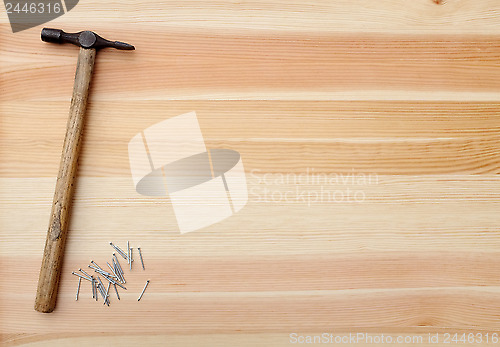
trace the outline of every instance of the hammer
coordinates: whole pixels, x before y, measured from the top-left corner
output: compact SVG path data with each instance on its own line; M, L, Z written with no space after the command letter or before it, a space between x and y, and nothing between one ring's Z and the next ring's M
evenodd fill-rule
M74 184L84 122L84 116L86 109L91 79L97 50L107 47L111 47L122 50L135 50L134 46L123 42L106 40L92 31L84 31L76 33L67 33L58 29L44 28L41 33L41 41L56 43L70 43L80 47L74 83L73 93L69 112L69 116L52 207L39 279L35 303L34 307L36 311L47 313L52 312L55 308L66 238Z

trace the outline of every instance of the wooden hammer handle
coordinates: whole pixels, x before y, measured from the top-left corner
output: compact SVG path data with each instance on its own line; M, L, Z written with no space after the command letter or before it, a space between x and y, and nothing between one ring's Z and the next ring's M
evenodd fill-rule
M52 208L38 284L34 310L45 313L52 312L55 308L63 257L72 200L73 187L77 168L79 151L89 90L96 54L96 50L80 48L68 121L67 128L56 185Z

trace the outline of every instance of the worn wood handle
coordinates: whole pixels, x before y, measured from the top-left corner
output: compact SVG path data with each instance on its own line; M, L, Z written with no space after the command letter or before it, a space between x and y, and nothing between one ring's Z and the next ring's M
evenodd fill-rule
M53 202L43 258L40 272L34 310L45 313L52 312L55 308L63 257L72 200L72 196L77 168L79 151L89 90L96 54L96 50L80 48L75 78L74 86L67 127Z

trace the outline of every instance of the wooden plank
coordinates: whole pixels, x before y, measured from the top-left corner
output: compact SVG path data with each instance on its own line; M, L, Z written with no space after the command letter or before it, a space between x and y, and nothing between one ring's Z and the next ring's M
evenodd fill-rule
M355 252L319 252L308 254L260 255L257 261L253 255L220 254L207 256L210 252L199 251L199 257L170 255L163 258L157 247L152 247L152 241L141 239L141 248L144 252L147 269L144 273L138 264L134 264L133 272L126 271L128 291L120 290L120 296L127 298L134 296L136 302L147 278L155 276L146 294L157 296L159 306L167 306L166 297L190 295L191 296L238 295L242 298L242 307L247 297L269 295L292 295L296 292L315 292L319 295L330 295L329 291L346 295L372 291L393 291L415 289L432 289L441 290L459 288L484 291L485 295L498 294L500 281L495 275L499 270L498 262L500 255L499 251L478 252L462 250L459 254L453 251L388 251L383 254L377 251L368 250ZM62 276L62 284L67 290L61 293L74 300L78 278L70 273L80 268L93 273L87 266L91 258L106 269L105 261L110 262L113 250L109 247L91 247L83 243L85 252L78 252L76 242L72 241L71 253L65 263L65 271ZM36 276L39 270L39 255L27 254L22 264L4 257L2 262L6 268L2 274L10 277L15 276L18 270L27 275L17 281L19 288L29 287L31 276ZM32 293L31 289L6 293L5 305L9 305ZM89 282L82 282L81 300L87 302L92 295ZM369 318L360 313L358 318L372 321L373 326L378 326L376 317ZM292 244L285 241L280 244L285 248ZM124 305L131 305L134 301L124 300ZM122 306L121 302L114 300L114 306ZM259 324L257 318L247 323ZM24 303L16 302L21 307L27 307ZM229 241L220 240L228 247ZM78 234L72 233L76 238L81 239ZM5 283L3 288L7 289L9 285Z
M229 0L215 0L208 3L197 0L173 1L153 0L148 2L140 1L122 1L105 4L88 1L80 3L70 12L54 21L57 25L73 28L77 31L85 24L95 30L106 29L118 32L130 31L137 27L151 27L157 30L163 28L172 28L184 30L217 31L310 32L365 32L384 33L391 32L415 33L426 35L433 33L462 34L476 33L481 34L500 33L499 28L500 21L497 15L500 6L496 0L468 1L442 0L439 5L433 0L380 0L376 1L356 0L340 0L332 2L324 2L301 0L276 0L264 2L255 0L251 1L237 2ZM8 16L2 16L0 23L8 23Z
M411 97L412 92L418 100L433 99L464 101L459 96L467 96L467 100L499 100L496 94L500 89L498 62L500 54L497 36L433 35L429 36L336 34L323 35L305 34L223 34L208 32L202 33L161 31L154 35L149 35L149 28L121 34L125 41L137 43L137 51L130 53L109 50L98 55L93 92L93 100L148 99L257 99L364 99L367 92L372 94L371 98L398 99ZM5 37L4 59L7 63L2 83L7 87L0 96L1 101L24 100L57 100L69 98L76 59L76 49L70 46L56 47L37 40L33 44L33 37L21 32L15 39L23 43L8 47L10 36ZM31 84L22 83L29 76Z
M314 170L318 172L358 172L383 174L455 174L500 173L500 151L499 104L493 103L351 102L249 101L152 101L118 103L92 102L89 108L80 163L80 176L126 176L130 175L127 148L128 142L136 133L160 121L192 110L196 110L206 143L209 148L230 148L240 151L246 171L298 173ZM10 165L0 167L2 177L35 177L56 175L67 118L65 102L27 102L22 104L4 103L5 112L0 130L0 156ZM39 129L47 124L52 125L41 133ZM20 131L27 136L19 137Z
M440 250L473 252L479 249L488 252L496 251L500 245L498 235L499 178L479 176L385 177L381 175L375 183L362 185L342 184L273 183L273 177L251 174L248 180L249 204L239 213L222 223L216 224L201 232L179 236L175 218L168 198L142 196L136 193L130 178L80 178L76 191L69 249L77 254L86 254L92 249L109 250L110 235L141 240L148 243L154 253L162 254L167 246L169 255L186 257L204 254L208 256L262 255L329 254L361 251L365 249L400 252L405 250L436 252ZM39 230L46 230L55 179L4 179L0 180L3 189L0 198L5 204L0 210L3 228L2 236L11 246L4 249L3 254L13 256L17 254L33 255L32 250L24 248L24 238L16 238L19 232L34 243L43 244L45 234ZM338 191L346 194L346 199L328 200L327 196L313 196L322 189L326 192ZM345 192L363 191L364 201L357 202ZM79 244L89 245L80 249ZM288 191L287 199L283 198Z
M43 346L48 342L53 346L65 346L69 345L92 346L105 344L109 346L137 345L146 344L150 346L164 346L197 347L201 345L254 347L258 345L269 344L277 347L288 346L292 343L299 343L299 337L303 338L300 343L306 344L305 338L309 336L314 338L328 334L327 340L322 340L324 344L340 338L336 344L342 344L342 339L348 343L354 343L358 346L372 346L384 336L385 341L391 337L392 344L401 341L398 346L408 347L418 345L424 347L436 346L437 342L428 342L432 340L440 342L451 341L453 334L437 333L419 332L416 327L413 332L389 332L381 333L371 329L355 331L347 331L339 330L323 332L313 331L295 333L246 333L224 334L201 334L195 335L150 333L146 335L132 334L101 333L90 336L84 336L77 333L73 334L68 333L50 334L13 334L5 335L4 340L7 346L13 346L23 344L29 344L29 346ZM480 331L458 331L458 339L464 332L467 339L472 332L479 342L481 337L486 341L487 333L490 340L493 333ZM484 342L475 345L493 346L496 344ZM353 334L354 338L349 342ZM358 338L357 332L361 334ZM474 341L473 336L470 341Z
M77 48L68 45L57 47L39 41L41 26L12 35L7 16L0 17L0 279L0 323L0 345L66 345L275 346L290 345L290 333L357 332L426 336L431 333L466 333L492 333L499 330L499 268L500 78L499 71L500 5L497 0L435 0L243 1L124 1L103 4L88 0L45 26L60 27L68 31L95 30L105 37L130 42L139 49L131 54L110 50L99 54L87 122L58 307L50 316L35 313L33 303L45 235L71 95ZM208 148L230 148L241 152L247 175L250 201L237 215L197 232L180 236L168 197L149 198L135 193L129 172L127 142L139 131L162 120L195 110ZM110 240L143 247L147 271L132 271L128 290L108 309L90 299L90 288L84 285L79 302L74 301L77 280L70 272L88 263L90 257L101 263L111 255ZM292 181L300 175L374 175L374 183ZM362 191L362 201L325 200L324 193L347 192ZM153 281L141 303L136 300L146 279Z
M45 326L45 318L32 312L32 307L25 294L14 294L11 301L3 305L10 313L11 319L3 323L3 328L9 332L49 333L75 331L75 319L86 322L86 328L98 333L121 328L126 325L128 333L142 333L162 331L166 333L204 334L237 331L250 332L254 331L271 332L304 331L329 329L333 326L340 329L386 328L436 326L451 329L469 329L473 331L479 326L486 330L493 330L497 328L499 290L478 287L458 288L418 288L387 290L327 291L240 293L221 292L211 293L155 293L152 286L147 298L138 303L137 298L141 288L129 287L119 303L113 301L114 320L109 319L111 309L104 309L102 303L97 303L90 297L75 304L74 289L65 287L60 296L60 307L50 318L52 322L58 322L59 328ZM130 323L130 314L139 317L148 316L147 320ZM26 321L22 326L14 323L22 317ZM418 304L408 305L409 301Z

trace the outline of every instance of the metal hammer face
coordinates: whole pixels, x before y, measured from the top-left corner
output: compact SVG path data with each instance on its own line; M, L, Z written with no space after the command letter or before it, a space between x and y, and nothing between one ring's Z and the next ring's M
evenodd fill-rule
M70 43L80 47L91 49L89 48L99 49L107 47L110 47L122 50L134 50L135 46L119 41L110 41L91 31L83 31L76 33L67 33L59 29L43 28L41 34L42 41L56 43Z

